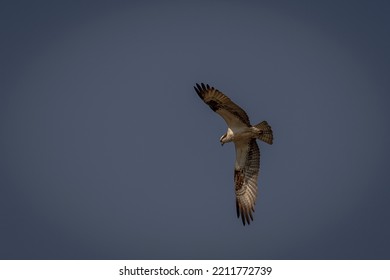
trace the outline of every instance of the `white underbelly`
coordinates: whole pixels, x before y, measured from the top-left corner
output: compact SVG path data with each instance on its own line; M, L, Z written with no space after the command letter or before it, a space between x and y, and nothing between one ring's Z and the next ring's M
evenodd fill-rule
M227 134L232 136L234 142L235 141L239 141L245 139L251 138L253 137L253 133L250 127L240 127L238 128L228 128L228 130Z

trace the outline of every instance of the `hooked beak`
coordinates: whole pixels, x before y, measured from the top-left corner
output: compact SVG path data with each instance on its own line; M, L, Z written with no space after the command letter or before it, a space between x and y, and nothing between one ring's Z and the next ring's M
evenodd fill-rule
M223 142L219 142L221 143L221 147L222 146L225 144Z

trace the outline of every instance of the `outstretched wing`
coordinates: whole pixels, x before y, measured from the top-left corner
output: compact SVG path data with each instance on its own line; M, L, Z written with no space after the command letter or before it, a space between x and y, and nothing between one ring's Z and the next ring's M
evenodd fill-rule
M253 222L253 215L258 189L257 182L260 164L260 152L255 139L249 139L238 142L235 142L236 154L236 158L234 176L235 186L236 202L237 218L241 216L243 224L250 224L251 219Z
M202 82L201 85L197 84L194 88L197 93L202 100L214 111L220 115L225 120L229 128L246 126L250 126L249 118L245 111L233 102L226 96L221 92L207 84L205 86Z

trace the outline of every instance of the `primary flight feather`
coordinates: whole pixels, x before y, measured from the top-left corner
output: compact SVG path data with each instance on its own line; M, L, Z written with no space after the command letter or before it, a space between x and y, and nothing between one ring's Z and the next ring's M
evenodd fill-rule
M253 222L253 214L258 191L257 181L259 173L260 163L260 151L255 139L259 139L269 144L273 144L273 133L271 128L266 121L264 121L254 126L250 124L249 118L245 111L229 99L226 95L207 84L196 84L194 88L199 96L212 110L220 115L225 121L228 127L227 132L219 139L222 145L229 142L234 142L236 153L234 176L235 187L237 216L241 217L243 224L250 224L251 219Z

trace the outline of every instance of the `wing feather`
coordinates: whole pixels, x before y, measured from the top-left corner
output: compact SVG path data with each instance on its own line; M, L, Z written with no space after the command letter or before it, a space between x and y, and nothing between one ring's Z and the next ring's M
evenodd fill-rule
M236 154L236 161L234 175L236 199L237 218L241 217L243 224L250 224L251 219L253 222L253 214L258 190L257 181L259 173L260 163L260 152L255 139L249 139L245 141L235 142Z
M202 84L196 84L195 90L199 96L210 108L221 116L226 122L229 127L240 127L245 126L249 127L250 125L249 117L243 109L233 102L225 95L221 92L207 84L200 83Z

